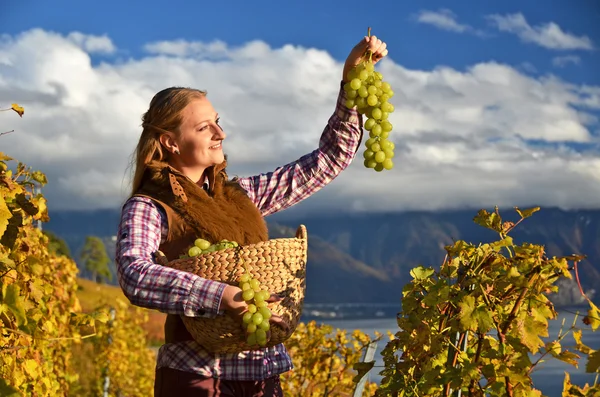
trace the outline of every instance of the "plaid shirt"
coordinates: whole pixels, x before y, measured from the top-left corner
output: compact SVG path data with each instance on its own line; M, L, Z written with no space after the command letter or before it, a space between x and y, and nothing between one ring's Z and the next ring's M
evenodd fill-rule
M119 283L128 299L135 305L177 315L213 317L224 313L219 308L225 284L156 264L153 259L153 254L167 235L167 221L163 210L147 198L132 197L123 206L116 248L116 263ZM349 166L359 148L362 137L362 119L356 111L345 108L345 92L340 89L335 110L321 136L318 149L272 172L239 179L240 184L264 216L283 210L305 199L332 181L343 170ZM293 368L291 360L283 344L258 350L233 354L211 354L194 341L163 344L158 352L157 367L167 367L195 373L208 377L238 380L260 380L286 372Z

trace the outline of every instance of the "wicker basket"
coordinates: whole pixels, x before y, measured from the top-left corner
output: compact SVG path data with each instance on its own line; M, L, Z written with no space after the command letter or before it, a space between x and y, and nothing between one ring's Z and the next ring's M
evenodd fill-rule
M217 251L190 258L171 261L166 266L192 273L207 279L214 280L237 286L239 278L244 271L244 263L251 273L260 283L262 287L281 296L283 300L268 304L271 312L280 316L289 324L289 331L285 332L281 327L271 324L271 337L266 347L274 346L288 339L296 329L300 318L305 292L305 280L307 256L307 232L304 225L299 225L295 238L286 238L274 239L249 245ZM229 315L221 315L214 318L182 317L183 322L195 341L213 353L231 353L252 350L246 343L241 323L236 323Z

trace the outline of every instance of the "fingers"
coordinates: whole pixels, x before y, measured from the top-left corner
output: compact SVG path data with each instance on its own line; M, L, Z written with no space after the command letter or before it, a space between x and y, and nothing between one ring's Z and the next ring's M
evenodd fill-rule
M290 328L289 324L281 317L277 315L272 315L272 316L269 321L281 327L284 331L289 332Z
M388 53L387 44L375 36L370 36L368 43L368 48L371 52L375 62L385 57Z
M271 303L277 302L282 300L283 298L277 294L272 293L268 299L267 298L266 302Z

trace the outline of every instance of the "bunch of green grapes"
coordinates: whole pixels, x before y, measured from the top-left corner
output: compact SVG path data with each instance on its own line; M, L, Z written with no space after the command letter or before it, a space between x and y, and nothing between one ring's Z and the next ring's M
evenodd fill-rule
M344 86L347 98L345 106L351 109L355 107L359 113L367 116L364 126L369 132L369 139L365 141L364 162L365 167L374 169L379 172L392 169L395 145L388 138L393 126L388 120L389 114L394 111L394 106L387 101L395 95L389 83L384 81L381 73L374 70L374 65L370 59L366 59L351 70L348 75L349 80Z
M225 249L230 248L238 247L238 243L233 241L229 241L224 239L217 243L213 244L209 241L201 238L199 238L194 241L194 245L188 249L188 256L191 257L199 256L199 255Z
M257 345L265 346L267 342L267 333L270 328L269 318L273 315L267 305L267 300L270 296L269 292L261 288L259 281L250 274L246 267L246 272L240 276L239 286L242 290L242 295L244 300L248 306L248 311L243 316L243 323L248 334L246 341L248 345L253 346Z

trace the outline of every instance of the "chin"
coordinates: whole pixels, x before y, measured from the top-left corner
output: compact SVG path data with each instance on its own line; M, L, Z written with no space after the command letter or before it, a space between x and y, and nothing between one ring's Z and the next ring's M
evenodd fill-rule
M226 156L223 154L219 155L214 157L214 163L215 165L223 163L226 159Z

